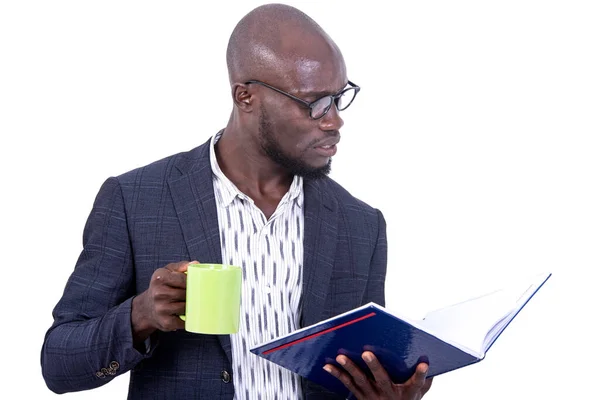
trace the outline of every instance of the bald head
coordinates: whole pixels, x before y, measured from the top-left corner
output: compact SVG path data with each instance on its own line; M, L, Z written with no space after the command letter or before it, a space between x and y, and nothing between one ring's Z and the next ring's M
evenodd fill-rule
M343 62L340 50L334 42L316 22L298 9L282 4L268 4L256 8L242 18L233 31L228 44L227 53L227 66L231 83L241 83L251 79L264 80L274 84L295 84L298 79L298 73L302 75L316 72L323 64L330 63Z

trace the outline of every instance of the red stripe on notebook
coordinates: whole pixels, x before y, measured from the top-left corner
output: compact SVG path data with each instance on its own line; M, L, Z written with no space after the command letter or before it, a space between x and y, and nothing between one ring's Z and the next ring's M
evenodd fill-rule
M300 343L336 330L355 323L368 318L375 316L376 315L375 311L368 314L358 318L328 329L321 331L300 339L291 342L274 348L263 352L264 356L271 353L294 345Z

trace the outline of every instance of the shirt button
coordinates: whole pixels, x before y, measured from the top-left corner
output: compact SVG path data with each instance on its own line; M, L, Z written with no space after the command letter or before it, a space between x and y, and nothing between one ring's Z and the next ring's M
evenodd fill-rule
M227 371L223 370L221 373L221 378L224 383L230 383L231 381L231 377L229 373Z

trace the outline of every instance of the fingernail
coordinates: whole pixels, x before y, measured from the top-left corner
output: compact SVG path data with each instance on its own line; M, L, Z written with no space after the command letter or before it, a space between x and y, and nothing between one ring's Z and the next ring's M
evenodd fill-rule
M328 365L326 365L322 368L329 373L333 372L332 371L331 367Z
M369 362L369 363L373 361L373 356L369 353L363 355L363 359L367 362Z
M346 364L346 361L344 357L337 357L336 360L341 366L342 364L342 366Z

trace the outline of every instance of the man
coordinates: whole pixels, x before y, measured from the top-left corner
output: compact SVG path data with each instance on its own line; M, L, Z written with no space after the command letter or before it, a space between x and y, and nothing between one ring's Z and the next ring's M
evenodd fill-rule
M49 389L59 393L95 388L130 370L129 399L232 399L334 399L340 397L248 352L251 345L314 323L370 301L383 304L387 249L385 222L381 212L356 199L327 176L343 124L339 112L349 106L360 88L348 80L342 53L328 35L308 16L289 6L275 4L258 7L243 18L233 30L226 54L234 108L226 127L201 146L107 180L99 191L84 232L84 248L62 296L53 313L55 320L45 338L42 353L42 371ZM186 332L179 316L185 309L186 267L192 260L239 265L244 269L240 332L233 335L202 335ZM372 380L342 355L337 359L344 369L329 365L323 367L343 382L359 398L420 399L432 383L425 380L427 364L419 365L413 377L403 385L392 383L371 352L363 354L376 380Z

